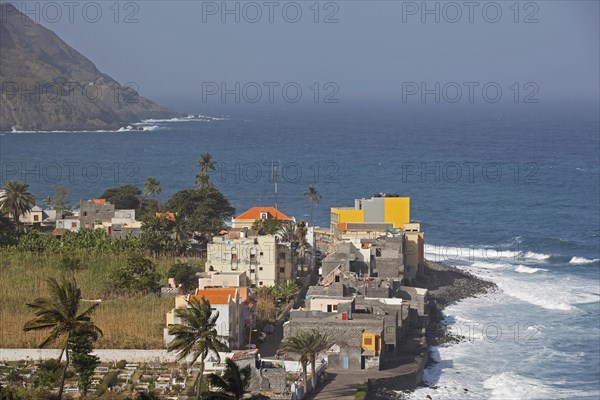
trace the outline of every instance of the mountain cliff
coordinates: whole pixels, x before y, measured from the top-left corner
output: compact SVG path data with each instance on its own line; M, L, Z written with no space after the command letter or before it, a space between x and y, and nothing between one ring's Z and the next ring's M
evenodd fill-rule
M91 130L114 129L148 118L171 118L181 115L140 96L132 85L122 85L109 76L99 71L91 61L67 44L50 30L34 22L28 17L22 14L11 4L0 4L0 14L2 18L0 26L0 131L21 130Z

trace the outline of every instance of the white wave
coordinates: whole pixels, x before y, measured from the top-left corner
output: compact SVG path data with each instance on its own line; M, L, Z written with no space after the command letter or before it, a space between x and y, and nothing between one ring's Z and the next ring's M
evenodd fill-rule
M498 399L502 400L509 399L534 399L549 398L553 397L555 393L553 388L545 385L542 381L531 378L527 378L512 372L505 372L492 376L483 382L483 387L490 391L490 399Z
M168 119L147 119L142 121L142 123L151 123L172 122L206 122L216 120L226 120L229 118L220 118L208 116L200 115L197 116L191 115L184 117L176 117Z
M569 262L571 264L581 265L582 264L592 264L600 262L600 259L586 259L588 258L573 256Z
M467 269L470 267L460 267L493 282L507 295L519 300L545 309L557 311L569 311L574 310L577 304L593 303L600 301L600 289L593 282L583 279L572 277L566 282L558 277L552 276L547 277L542 281L533 272L529 272L527 266L523 266L519 272L524 272L531 277L524 276L518 277L503 270L491 270L483 271L476 269Z
M547 254L531 252L526 252L524 253L520 253L522 254L524 258L529 259L540 260L544 260L550 258L551 256Z
M144 125L137 123L139 124L130 125L123 127L119 128L116 132L132 132L149 131L153 131L161 129L161 127L157 125Z
M505 263L492 262L482 261L476 261L469 266L471 267L485 269L510 268L511 264Z
M540 271L544 271L544 272L548 271L548 270L540 268L536 268L528 267L523 265L519 265L515 268L515 272L532 274L537 272Z

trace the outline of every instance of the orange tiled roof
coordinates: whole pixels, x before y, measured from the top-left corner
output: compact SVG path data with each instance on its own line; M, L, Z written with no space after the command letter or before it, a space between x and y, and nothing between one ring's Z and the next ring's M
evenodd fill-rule
M102 199L96 198L97 199L92 199L92 202L97 205L105 205L106 203L106 199Z
M255 220L260 219L261 213L265 212L269 214L269 219L289 220L293 219L273 207L253 207L241 214L234 218L236 219Z
M246 301L248 298L248 287L236 287L232 288L207 288L202 290L198 290L191 298L195 298L199 300L204 297L209 303L214 304L228 304L230 296L233 300L236 290L237 290L242 301Z
M171 212L156 212L156 217L159 218L165 218L168 220L175 221L175 213Z

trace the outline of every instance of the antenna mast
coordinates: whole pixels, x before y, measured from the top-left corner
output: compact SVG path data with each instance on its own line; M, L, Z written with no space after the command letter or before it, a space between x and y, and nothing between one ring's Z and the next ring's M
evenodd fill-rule
M273 174L274 182L275 205L275 209L278 209L278 164L276 165L275 166L274 161L272 161Z

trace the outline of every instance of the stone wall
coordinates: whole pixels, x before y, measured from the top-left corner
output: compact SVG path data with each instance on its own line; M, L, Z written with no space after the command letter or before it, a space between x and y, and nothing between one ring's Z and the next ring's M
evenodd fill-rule
M425 350L417 359L414 363L409 366L403 366L399 368L397 372L394 370L385 370L385 376L378 378L372 378L367 381L367 394L365 398L371 400L387 399L391 398L385 394L395 391L413 390L423 382L423 372L428 360L428 354Z

